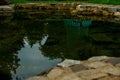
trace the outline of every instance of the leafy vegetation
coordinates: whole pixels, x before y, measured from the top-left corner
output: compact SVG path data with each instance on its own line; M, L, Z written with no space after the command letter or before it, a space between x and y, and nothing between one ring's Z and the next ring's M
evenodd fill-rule
M14 4L19 3L26 3L28 1L26 0L12 0L13 5Z
M109 4L120 5L120 1L118 0L84 0L87 2L96 3L105 4Z
M73 1L80 2L87 2L94 3L105 4L109 4L120 5L120 1L118 0L12 0L12 3L19 3L32 2L44 2L42 1L47 2L49 1L52 2L54 1L55 2L61 1L59 2L69 2L67 1L71 2L75 2Z

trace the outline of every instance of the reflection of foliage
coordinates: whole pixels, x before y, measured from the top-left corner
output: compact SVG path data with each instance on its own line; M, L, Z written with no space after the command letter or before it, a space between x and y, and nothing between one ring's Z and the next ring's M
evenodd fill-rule
M75 18L77 17L75 16L70 15L69 10L63 10L65 11L59 10L61 11L50 10L36 11L31 12L25 11L21 11L17 10L19 11L16 10L13 14L14 16L13 17L14 19L25 20L30 20L28 19L35 20L55 20L55 19L59 20L67 18L72 18L70 17ZM66 17L66 15L67 15L67 16Z
M42 38L43 34L43 27L44 29L43 25L44 27L43 23L45 23L43 21L39 22L41 21L37 21L35 20L36 21L31 20L30 22L30 20L26 20L24 23L24 28L26 32L26 35L29 41L28 43L31 45L31 48L33 44L34 44Z
M3 75L3 79L5 79L9 76L10 72L11 71L15 71L15 69L20 65L18 64L19 60L17 56L16 57L17 52L16 51L20 49L22 46L23 48L23 38L24 36L21 30L22 27L20 26L18 22L10 22L8 23L2 23L0 24L1 28L0 26L0 32L3 34L0 34L0 74Z
M99 26L99 31L97 28L93 28L90 32L90 36L93 40L93 44L96 46L98 51L97 50L97 55L101 55L102 54L103 55L116 56L114 53L114 51L117 51L118 53L117 57L118 56L120 56L119 54L120 42L120 38L117 36L120 35L119 30L120 32L120 28L117 26L120 25L116 23L112 23L108 22L109 23L105 22L107 23L101 22L96 22L98 23L97 26L98 28Z
M55 58L60 57L58 58L62 57L61 53L62 55L62 51L63 53L66 47L65 46L66 42L65 44L65 36L66 32L65 31L65 27L63 26L63 22L61 21L50 21L49 24L49 26L46 26L46 30L47 34L49 34L48 40L47 41L43 47L42 50L44 55L47 56L52 57L50 58ZM59 25L60 24L62 25Z
M27 0L12 0L12 3L16 4L17 3L26 3Z
M80 28L67 26L66 29L67 32L65 32L64 29L60 25L56 25L59 23L54 23L54 25L52 27L54 26L54 29L50 27L48 27L48 34L53 37L49 37L45 45L43 46L42 51L44 52L43 54L52 58L65 58L80 59L84 59L88 58L92 56L102 55L115 56L120 56L118 53L120 53L120 49L119 51L120 45L120 40L118 36L120 35L119 30L120 32L120 28L117 26L120 25L116 23L104 22L93 22L93 23L90 27L90 29L88 33L88 28L84 29ZM58 24L65 25L61 23L60 23ZM62 29L63 29L63 31L61 31ZM66 34L67 33L67 36Z

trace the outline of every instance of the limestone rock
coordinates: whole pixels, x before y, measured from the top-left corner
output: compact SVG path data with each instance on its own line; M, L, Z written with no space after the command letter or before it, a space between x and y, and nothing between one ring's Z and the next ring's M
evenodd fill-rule
M47 78L48 77L40 76L34 76L36 77L32 77L25 80L51 80Z
M115 65L115 66L120 68L120 63L118 64Z
M77 60L65 59L63 62L58 64L58 66L66 67L71 66L76 64L80 64L80 61Z
M120 68L118 67L110 66L107 66L99 68L100 71L104 73L106 73L117 76L120 76Z
M14 9L12 7L6 6L0 6L0 10L1 9L4 11L12 11Z
M57 80L84 80L80 78L75 74L73 73L74 74L70 74L62 76L56 79Z
M96 57L92 57L87 60L90 61L102 61L108 59L110 59L110 57L104 56L94 56Z
M81 64L77 64L77 65L70 66L70 67L73 72L77 72L83 70L87 70L88 68Z
M105 66L111 66L111 64L110 63L100 62L95 61L97 62L92 62L86 61L88 62L84 62L83 65L88 68L99 68Z
M93 14L97 15L101 15L102 14L101 11L96 8L94 8L93 13Z
M108 11L111 12L116 12L118 10L115 8L110 7L109 9L108 7Z
M120 17L120 12L114 12L114 16L119 17Z
M104 10L102 12L104 16L108 16L110 13L108 11Z
M105 61L105 62L113 64L113 65L120 64L120 58L112 58Z
M63 68L55 67L57 68L52 69L47 75L48 78L52 80L54 80L58 77L64 75L71 73L72 73L72 70L69 68Z
M78 5L77 7L76 5L76 10L80 11L84 11L84 7L86 7L82 5Z
M77 60L77 63L78 64L72 64L75 63L74 60L70 60L66 59L66 61L61 65L66 65L67 63L67 66L58 66L54 68L48 73L45 75L41 76L37 76L30 78L26 79L29 80L120 80L120 65L119 60L120 58L111 57L103 56L96 56L98 57L93 57L87 60L79 62ZM115 64L112 64L113 63Z
M71 12L70 10L71 14L77 14L78 11L76 10L71 10Z
M97 80L120 80L120 77L118 76L106 76L108 77L104 77Z
M84 76L82 76L83 80L93 80L107 76L108 76L108 74L102 73L98 73L96 74Z
M57 68L56 68L52 70L47 74L47 77L53 80L56 79L56 78L64 73L64 70Z
M91 69L89 70L85 70L75 73L80 77L84 79L82 80L91 80L103 77L108 76L108 74L100 72L100 70L95 69Z

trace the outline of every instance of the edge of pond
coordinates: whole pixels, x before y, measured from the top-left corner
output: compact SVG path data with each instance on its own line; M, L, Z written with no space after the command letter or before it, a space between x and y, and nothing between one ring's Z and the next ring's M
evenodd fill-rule
M25 80L87 80L91 79L90 80L94 79L99 80L116 80L120 79L120 57L116 57L100 56L94 56L96 57L92 57L87 60L82 61L78 60L65 59L64 61L60 63L55 67L46 73L42 75L36 76L31 77Z

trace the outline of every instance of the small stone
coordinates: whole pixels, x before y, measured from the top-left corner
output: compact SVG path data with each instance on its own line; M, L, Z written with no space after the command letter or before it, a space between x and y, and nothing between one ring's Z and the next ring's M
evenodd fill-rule
M119 17L120 17L120 12L114 12L114 16Z
M108 16L110 13L108 11L104 10L102 11L104 12L102 12L104 16Z
M115 8L110 7L109 9L108 7L108 11L111 12L116 12L118 10Z
M94 8L93 13L96 15L101 15L101 11L96 8Z
M71 10L71 14L77 14L78 11L76 10Z
M84 11L85 10L85 6L83 5L78 5L77 7L76 5L76 10L80 11Z

